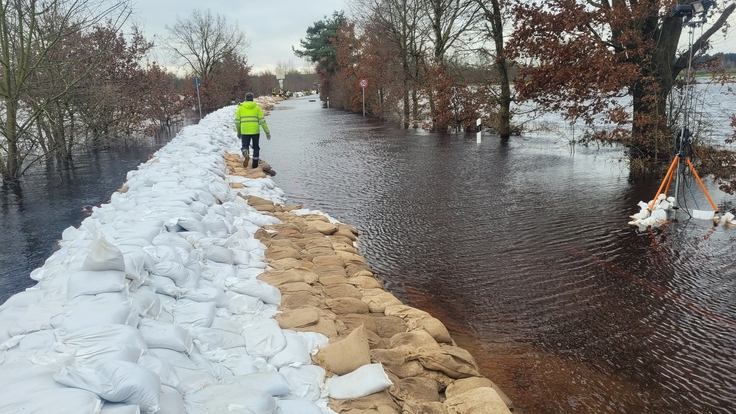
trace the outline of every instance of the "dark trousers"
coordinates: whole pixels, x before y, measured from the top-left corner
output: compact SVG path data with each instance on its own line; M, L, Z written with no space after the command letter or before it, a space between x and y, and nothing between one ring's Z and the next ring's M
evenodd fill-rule
M247 150L251 145L253 149L252 158L252 167L254 168L258 166L259 154L260 149L259 144L259 140L260 134L256 134L252 135L241 135L241 150L243 151Z

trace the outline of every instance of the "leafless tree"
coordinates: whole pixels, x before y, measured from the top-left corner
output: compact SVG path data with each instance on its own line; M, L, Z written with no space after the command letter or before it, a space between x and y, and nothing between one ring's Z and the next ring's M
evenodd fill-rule
M250 41L246 36L244 31L239 28L237 23L229 25L226 17L218 14L213 16L209 9L205 10L194 10L187 19L178 16L173 27L165 26L170 36L163 40L163 46L171 52L178 63L182 62L189 67L195 76L208 77L215 66L222 61L225 56L229 54L243 56L250 45Z
M0 0L0 104L2 108L0 116L0 173L5 183L16 181L30 164L27 159L36 155L37 143L32 138L38 119L46 109L44 104L28 105L29 100L35 99L28 92L37 86L34 81L38 75L50 71L61 63L51 61L52 51L61 43L107 20L112 27L120 28L131 13L130 0ZM47 99L52 100L69 92L99 61L100 55L93 55L84 62L75 62L81 70L65 72L70 76L64 80L63 86L47 90Z

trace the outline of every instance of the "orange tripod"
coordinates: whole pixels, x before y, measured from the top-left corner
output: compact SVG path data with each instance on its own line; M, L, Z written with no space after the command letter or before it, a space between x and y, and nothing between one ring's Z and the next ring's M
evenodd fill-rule
M654 198L650 204L648 210L652 211L655 203L660 194L663 194L663 188L665 194L668 192L673 178L679 169L681 155L679 154L675 156L675 157L667 173ZM686 156L685 159L688 165L711 205L714 211L717 212L718 210L716 206L695 169L689 157ZM675 199L675 208L677 208L677 199Z

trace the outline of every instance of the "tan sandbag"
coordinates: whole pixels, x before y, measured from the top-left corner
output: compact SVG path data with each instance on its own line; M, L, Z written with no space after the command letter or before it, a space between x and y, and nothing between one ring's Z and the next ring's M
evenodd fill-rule
M384 313L388 316L395 316L400 317L403 319L419 319L423 318L432 317L432 315L427 312L407 305L401 304L396 304L387 307Z
M332 249L335 250L343 251L356 254L359 254L358 250L353 245L352 243L333 242L331 245Z
M371 312L380 313L384 313L386 307L399 304L401 303L394 295L381 289L362 289L362 298L369 306Z
M385 338L390 338L399 333L407 332L407 327L405 322L401 318L390 316L376 315L374 314L376 326L376 332L380 337Z
M337 330L335 322L331 320L324 318L320 318L317 324L305 327L291 328L296 331L309 332L315 332L320 333L324 335L329 338L333 338L337 336Z
M301 216L305 221L310 222L317 222L330 223L329 219L326 216L318 214L306 214Z
M392 336L389 341L390 347L395 349L402 348L406 348L415 350L424 349L438 349L439 345L435 339L428 333L424 331L415 331L409 332L398 333Z
M349 277L347 282L355 286L360 289L383 289L383 286L379 280L372 276L356 276L354 277Z
M307 307L319 307L324 304L324 300L319 296L317 296L309 292L302 292L304 291L291 294L282 294L281 305L280 304L281 309L291 309L295 310Z
M351 372L360 367L371 363L369 344L362 326L353 331L346 337L321 349L314 358L321 366L325 367L337 375L343 375Z
M362 294L355 286L345 283L344 284L340 284L324 286L322 288L324 294L330 298L335 299L349 297L360 299L364 296Z
M447 398L453 397L474 389L486 387L494 389L510 410L513 410L513 401L492 381L484 377L468 377L470 378L459 379L448 385L445 391L445 394Z
M439 320L433 317L416 320L416 328L412 328L412 323L407 323L410 330L415 329L422 329L431 335L436 341L440 343L453 344L453 340L445 325Z
M374 333L375 334L377 330L375 319L373 316L366 314L338 314L337 319L343 322L349 331L356 329L360 326L363 325L366 330Z
M374 276L373 272L370 267L366 264L346 263L345 267L349 277L366 276L372 277Z
M317 266L336 266L340 267L344 269L345 265L343 259L339 257L332 250L332 254L325 254L319 255L315 253L312 262ZM309 248L308 251L313 252Z
M368 314L369 310L368 305L360 299L349 297L342 297L344 298L331 299L327 299L325 303L327 307L337 314Z
M337 236L338 236L346 238L352 241L357 241L357 235L343 225L339 225L337 231L332 235Z
M323 248L333 249L333 244L328 238L324 237L309 239L305 246L306 249Z
M453 346L449 346L442 344L439 349L423 349L418 355L418 360L426 369L431 370L439 371L454 379L465 378L467 377L480 376L476 362L469 352L461 348Z
M388 390L384 390L358 399L349 399L343 400L329 399L329 406L336 412L340 414L399 414L402 408L396 403L388 392Z
M284 259L288 258L297 259L301 259L302 257L299 252L294 249L290 247L284 247L272 245L266 251L266 260L268 261Z
M323 286L331 285L344 284L349 283L349 279L347 277L339 275L327 275L323 276L320 276L319 281Z
M387 349L371 349L371 360L374 362L380 362L386 371L400 378L416 377L424 374L425 369L419 361L415 360L413 355L405 350Z
M407 400L402 407L402 414L448 414L447 410L444 405L440 402L429 402L423 401Z
M309 284L313 284L318 281L318 276L312 272L304 269L291 269L287 270L270 270L265 272L258 276L259 279L273 286L277 287L283 284L297 282L303 282Z
M402 379L397 382L392 380L393 384L389 389L390 394L396 399L402 401L412 400L416 401L437 402L441 401L439 393L439 384L433 379L425 377L411 377Z
M330 247L318 247L308 248L308 247L304 249L311 254L315 258L320 257L335 258L340 259L336 255L334 250Z
M447 399L443 403L449 414L510 414L510 411L496 391L489 387L483 387L474 389Z
M291 294L299 292L308 292L317 295L318 293L312 286L306 283L302 282L290 282L292 283L287 283L279 285L278 287L282 294Z
M312 227L322 234L327 235L331 235L337 232L338 230L337 226L328 222L323 222L320 221L316 222L310 223L310 227Z
M282 239L280 240L276 240L272 241L271 245L280 247L285 248L290 248L299 251L300 249L298 246L289 239Z
M315 265L313 268L313 272L317 274L321 277L330 276L339 276L347 279L347 275L343 266L335 265L327 265L329 266L321 265Z
M296 310L286 310L274 316L274 318L282 329L289 329L306 327L315 325L319 322L320 316L315 308L306 307Z
M346 264L352 263L361 264L366 264L366 260L361 256L357 254L344 251L336 250L335 254L343 259Z
M283 259L275 260L270 262L269 265L273 268L279 270L299 269L303 269L311 271L315 267L311 262L292 258L285 258Z

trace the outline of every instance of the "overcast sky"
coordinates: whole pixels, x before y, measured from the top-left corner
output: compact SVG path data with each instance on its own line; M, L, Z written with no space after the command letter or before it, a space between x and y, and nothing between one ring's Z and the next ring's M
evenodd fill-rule
M237 23L240 28L244 30L251 43L250 48L245 53L254 74L268 70L273 73L277 63L291 64L296 70L308 65L304 60L295 56L291 47L300 48L300 39L306 38L306 30L316 22L331 17L334 11L347 10L346 0L261 0L257 1L213 0L135 0L133 21L138 22L142 28L147 39L158 43L156 37L166 37L168 33L165 27L175 25L177 15L184 19L189 18L193 10L198 9L203 10L210 9L213 15L219 14L225 16L231 25ZM713 47L712 52L736 52L733 29L725 37L719 32L710 39ZM159 62L168 65L167 57L160 53L154 53L153 58ZM681 37L681 47L687 46L689 37L686 29ZM736 12L729 20L733 25L736 21ZM698 27L695 31L696 38L702 31Z
M214 17L218 14L225 16L231 25L237 23L251 41L250 47L245 53L254 73L269 70L273 73L277 63L292 64L297 69L307 65L304 60L295 56L291 47L300 48L300 39L306 38L306 30L316 22L331 17L334 11L344 10L346 6L344 0L260 0L256 1L218 0L135 0L133 11L133 20L138 22L147 39L157 43L155 36L167 37L168 33L164 26L171 27L176 23L177 14L181 18L189 18L193 10L198 9L203 10L210 9ZM169 64L163 54L154 54L154 59L164 64Z

